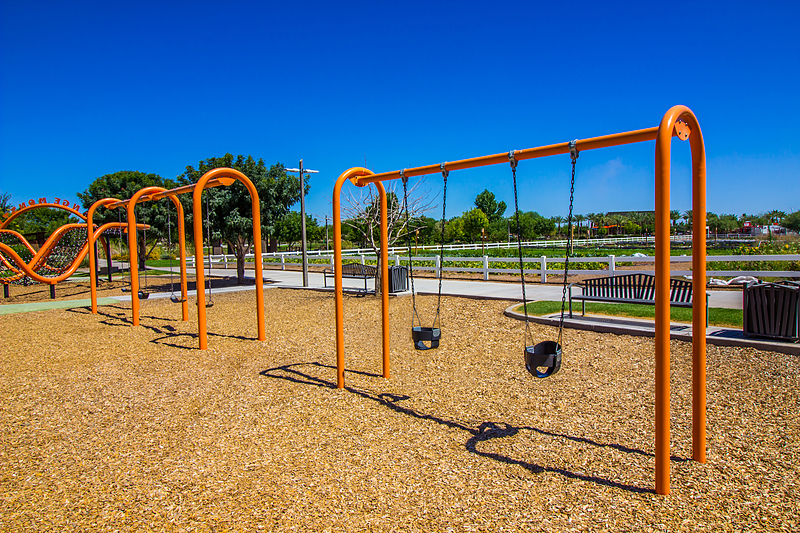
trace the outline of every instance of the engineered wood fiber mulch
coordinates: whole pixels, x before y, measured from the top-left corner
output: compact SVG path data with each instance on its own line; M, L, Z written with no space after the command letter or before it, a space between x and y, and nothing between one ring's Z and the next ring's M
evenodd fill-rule
M654 494L654 340L565 330L563 370L549 379L535 380L523 369L523 324L502 315L509 302L445 298L442 307L443 344L437 351L414 351L409 338L411 298L391 299L391 380L381 378L379 299L345 297L346 389L335 389L334 302L331 293L274 289L265 291L267 342L257 342L253 291L214 295L215 306L209 309L209 351L197 351L195 318L181 323L179 307L166 300L142 301L141 327L131 328L129 305L104 306L96 316L83 308L0 316L0 531L729 531L798 531L800 500L800 430L797 357L748 349L708 346L708 463L691 461L691 345L672 341L672 493L666 497ZM432 319L434 297L417 297L423 319ZM534 340L554 339L555 329L533 325Z

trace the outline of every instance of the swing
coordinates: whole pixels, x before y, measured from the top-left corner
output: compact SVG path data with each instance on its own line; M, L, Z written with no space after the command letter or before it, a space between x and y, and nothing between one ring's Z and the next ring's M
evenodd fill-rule
M442 172L444 182L443 197L443 205L441 243L439 262L439 281L436 313L431 327L423 327L416 307L412 257L411 253L410 220L408 204L407 178L402 169L400 173L404 190L404 209L406 213L407 247L409 256L408 263L409 275L411 282L412 303L413 307L412 322L412 340L416 350L426 350L438 348L441 337L440 308L441 304L443 251L444 253L447 178L450 172L445 169L445 163L441 163L440 167ZM415 318L419 325L415 327Z
M208 308L213 307L214 303L212 299L211 272L211 254L209 254L208 261L207 288L208 296L204 307ZM210 192L206 190L206 203L207 219L206 223L207 227L207 239L211 248L212 253L213 251L213 246L211 246L210 214L210 207L209 200ZM200 302L196 302L197 305Z
M527 340L532 338L528 321L523 258L521 240L516 175L517 162L513 151L509 152L509 160L511 165L514 191L515 211L523 301L523 306L525 317L525 334L526 346L524 352L525 365L529 373L538 378L546 378L558 372L561 366L562 353L563 328L571 241L575 173L576 161L579 155L577 148L577 140L569 142L572 167L569 211L568 218L568 235L565 259L564 279L562 293L562 302L557 341L545 341L528 345Z
M144 288L139 290L137 294L138 294L139 299L148 299L150 294L148 289L149 289L147 274L146 258L147 254L147 248L146 250L147 242L146 236L147 228L146 224L143 231L144 249L145 253L144 274Z
M119 248L119 253L121 257L122 251L123 242L122 238L123 230L121 214L121 210L117 208L118 214L119 229L118 227L119 234L119 238L118 242ZM130 292L130 286L126 287L124 285L121 289L121 292ZM129 254L129 260L130 258L130 252ZM130 266L129 271L130 273Z
M171 224L170 207L168 202L167 207L168 235L168 250L169 256L170 278L170 301L174 303L182 303L186 301L186 299L176 295L174 291L174 284L173 277L174 279L173 264L173 249L171 241Z

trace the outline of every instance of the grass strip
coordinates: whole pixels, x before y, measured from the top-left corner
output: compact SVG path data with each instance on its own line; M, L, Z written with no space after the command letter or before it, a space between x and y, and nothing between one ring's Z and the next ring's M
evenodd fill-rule
M653 319L655 318L655 306L635 304L592 302L586 302L586 312L592 314ZM709 308L709 325L723 327L742 327L742 310L721 308ZM527 304L527 312L531 315L543 315L561 312L561 302L551 301L536 301ZM675 322L692 323L692 309L670 307L670 320ZM573 305L573 314L580 314L580 305ZM521 304L515 311L524 312ZM569 312L565 308L565 313Z

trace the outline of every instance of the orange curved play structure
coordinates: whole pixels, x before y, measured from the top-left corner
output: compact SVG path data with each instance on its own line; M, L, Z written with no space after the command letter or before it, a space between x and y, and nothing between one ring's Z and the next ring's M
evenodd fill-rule
M18 235L28 250L34 253L33 258L27 262L23 259L8 245L0 243L0 261L16 274L0 279L1 283L10 283L26 276L39 283L54 285L70 277L77 269L89 250L88 240L82 246L70 263L61 268L55 268L48 265L47 260L65 235L72 231L81 230L86 231L87 224L67 224L57 229L48 239L44 246L36 253L32 247L22 236L9 230L2 231ZM93 238L97 238L108 229L125 227L118 223L109 223L102 226L93 232ZM48 271L52 276L43 275L42 270Z
M130 262L131 297L132 305L132 325L138 327L140 306L138 278L138 264L133 258L137 257L138 244L136 236L137 228L143 227L136 223L135 211L131 207L138 203L169 198L176 207L178 214L178 226L180 255L183 320L188 320L186 265L184 214L178 195L191 193L193 197L193 232L195 247L195 264L200 266L196 271L199 349L204 350L208 348L205 292L201 289L205 286L203 239L202 193L204 189L221 186L229 186L238 180L247 188L251 198L254 250L255 257L260 258L262 250L261 242L260 203L258 192L249 178L239 171L229 168L216 168L207 172L194 184L169 190L159 187L147 187L136 192L131 199L122 201L114 198L105 198L92 205L87 215L87 224L91 224L94 214L99 207L106 207L110 209L125 208L127 212L127 226ZM263 304L263 265L258 259L255 263L257 334L259 341L266 340ZM91 290L92 312L97 314L96 275L91 274ZM90 270L93 274L95 269L90 257Z
M694 113L687 107L678 105L668 110L657 127L575 141L578 151L583 151L655 140L656 265L655 328L656 341L655 403L656 493L669 495L670 453L670 341L669 320L670 244L669 237L671 141L673 137L690 141L692 157L693 226L698 229L706 226L706 159L702 133ZM341 272L342 256L340 198L342 187L347 180L360 187L396 179L485 166L570 153L570 142L557 144L414 168L375 174L364 168L351 168L339 176L333 190L334 272ZM693 304L692 420L693 459L704 464L706 460L706 307ZM693 302L706 302L706 242L704 232L695 232L693 239ZM343 290L341 277L337 276L335 285L337 388L344 388L344 347ZM384 375L388 378L389 340L387 277L386 272L382 270L383 312L383 347ZM386 236L385 191L378 187L381 198L381 245L383 269L387 268L386 254L388 247Z

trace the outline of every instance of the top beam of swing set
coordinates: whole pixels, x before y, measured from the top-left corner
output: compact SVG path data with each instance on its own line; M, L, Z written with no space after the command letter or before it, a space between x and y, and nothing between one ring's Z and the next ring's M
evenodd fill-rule
M680 105L668 109L657 127L574 141L578 151L597 149L655 140L656 273L655 316L655 434L656 492L663 495L669 494L670 447L670 316L669 311L670 251L670 170L672 137L690 141L692 160L692 197L693 227L700 228L706 225L706 159L703 137L696 117L688 107ZM374 184L378 190L381 204L381 223L383 376L389 378L388 261L387 208L384 181L401 178L401 170L376 174L365 168L355 166L339 176L333 190L334 272L342 272L341 223L341 188L347 180L360 187ZM693 458L700 463L706 463L706 310L704 305L693 306L692 347L692 434ZM570 153L570 142L402 170L407 177L507 163L512 153L517 161ZM693 301L705 302L706 288L706 236L703 231L693 234ZM344 338L343 289L341 277L337 275L335 282L337 388L344 388Z

